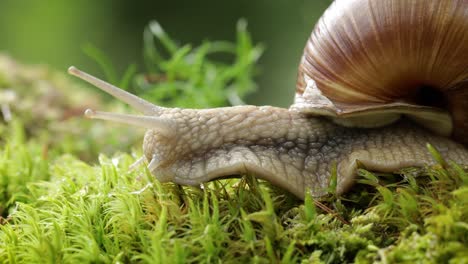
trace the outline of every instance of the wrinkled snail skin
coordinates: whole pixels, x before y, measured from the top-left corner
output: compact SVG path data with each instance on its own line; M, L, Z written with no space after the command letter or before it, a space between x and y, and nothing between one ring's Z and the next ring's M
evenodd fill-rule
M149 130L145 136L143 146L145 155L149 161L153 159L158 161L152 172L160 181L171 181L184 185L198 185L205 182L233 175L252 174L287 190L302 199L309 190L313 196L318 197L325 195L329 184L331 167L336 163L338 175L337 192L343 194L353 183L358 163L368 169L383 172L393 172L401 168L411 166L421 167L435 162L426 148L428 142L438 149L443 157L468 166L468 151L465 147L446 138L434 134L408 120L402 120L387 127L371 129L348 128L337 125L324 118L307 116L299 112L275 107L238 106L234 107L201 110L187 109L169 109L160 114L161 118L173 120L177 125L171 136L159 134L157 130Z
M468 0L336 0L319 20L306 45L299 67L295 99L289 109L266 106L242 106L208 109L165 108L153 104L72 67L70 73L92 84L128 104L145 115L128 115L86 110L85 115L90 118L109 120L147 128L143 144L143 150L150 172L162 182L170 181L185 185L196 185L220 178L250 173L287 190L302 199L309 191L315 198L327 194L333 166L337 168L337 193L341 194L350 188L354 181L358 166L378 172L393 172L406 167L419 167L436 163L427 149L428 143L435 147L446 160L453 161L463 166L468 165Z

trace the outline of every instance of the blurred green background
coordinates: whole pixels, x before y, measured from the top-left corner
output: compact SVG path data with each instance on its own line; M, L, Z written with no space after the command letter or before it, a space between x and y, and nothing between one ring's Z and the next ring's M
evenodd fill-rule
M47 1L17 0L0 0L0 52L4 52L25 63L44 64L65 72L68 66L76 65L97 76L103 76L102 71L94 61L84 54L82 47L89 43L103 51L109 56L120 73L131 63L136 63L142 67L142 34L149 21L157 20L171 37L183 44L188 43L199 44L204 40L235 40L236 22L243 17L248 21L248 30L251 34L255 43L261 42L266 48L259 65L260 72L256 79L260 90L246 99L248 103L287 106L292 102L297 66L305 43L316 21L332 0L259 0L217 1L213 0L193 1L158 1L88 0L74 1L52 0Z

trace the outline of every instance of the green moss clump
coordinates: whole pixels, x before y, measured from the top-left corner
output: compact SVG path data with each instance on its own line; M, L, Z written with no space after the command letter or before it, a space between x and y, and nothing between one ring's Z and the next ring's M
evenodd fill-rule
M137 155L119 154L111 158L101 155L97 165L89 165L70 155L65 155L51 159L41 156L41 146L11 132L6 145L0 153L0 185L2 216L0 231L0 261L7 263L117 263L137 262L152 263L244 262L269 263L273 262L292 263L404 263L409 262L450 263L462 263L467 260L468 174L454 163L445 168L440 165L424 170L423 174L415 178L413 169L404 173L402 178L380 177L371 185L366 183L373 174L361 170L361 183L357 187L361 191L319 202L308 197L302 202L266 183L249 176L238 179L211 182L200 188L184 187L169 183L161 185L144 167L128 173L128 168ZM6 129L18 129L14 125Z

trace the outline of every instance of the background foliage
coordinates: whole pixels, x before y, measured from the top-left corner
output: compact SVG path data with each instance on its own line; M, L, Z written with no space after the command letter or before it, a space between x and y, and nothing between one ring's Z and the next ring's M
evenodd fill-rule
M252 94L246 101L255 104L268 104L286 106L292 101L298 63L304 46L315 22L332 0L295 0L251 1L247 0L229 1L204 0L200 1L142 1L109 0L97 1L90 0L76 1L51 0L46 2L29 0L22 1L2 0L0 4L0 51L5 51L21 61L29 63L43 63L64 71L71 64L78 66L102 77L103 73L93 60L83 54L83 46L91 44L108 54L121 76L128 65L135 63L141 68L143 66L142 53L143 40L142 36L143 30L151 20L157 20L172 37L183 43L201 44L205 40L223 40L234 41L236 24L239 18L245 18L255 43L264 43L266 50L259 63L262 74L258 76L257 81L262 92Z

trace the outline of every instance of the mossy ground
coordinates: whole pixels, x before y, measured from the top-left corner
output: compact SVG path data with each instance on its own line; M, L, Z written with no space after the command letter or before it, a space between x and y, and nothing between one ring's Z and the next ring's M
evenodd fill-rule
M101 155L98 164L92 165L66 154L50 158L44 156L43 145L32 140L25 140L19 124L11 124L1 132L8 137L0 153L0 206L2 216L0 230L0 261L7 263L125 263L132 262L155 263L278 263L406 263L410 262L447 263L463 263L468 261L468 174L461 168L453 164L403 172L400 176L384 175L378 178L369 172L361 171L360 184L350 193L343 197L332 196L320 202L308 198L304 201L300 201L264 182L260 182L253 177L211 182L199 188L160 183L143 167L129 173L128 166L135 161L134 155L123 153L108 157Z
M245 175L241 178L210 182L198 188L181 186L169 183L161 184L143 167L129 172L129 167L141 153L139 148L123 147L127 152L116 152L117 138L96 131L99 126L75 116L67 128L82 128L64 139L59 135L71 130L54 130L58 124L63 124L65 118L45 118L46 125L34 121L41 117L30 108L13 107L16 118L0 126L0 262L7 263L354 263L468 263L468 174L464 168L441 159L435 150L429 147L439 165L420 169L408 168L394 174L376 175L360 169L358 182L351 192L340 198L332 194L318 202L309 197L301 201L265 182L257 180L253 175ZM209 87L213 71L226 79L215 79L218 89L204 91L213 102L202 101L208 105L222 104L251 88L251 65L258 55L242 27L238 32L239 42L235 45L205 44L196 49L175 47L168 38L166 44L173 53L169 59L159 63L169 75L146 74L135 78L163 78L172 80L154 84L165 96L154 99L176 104L183 103L169 98L195 92L195 86ZM35 87L37 76L29 74L30 70L19 67L17 75L10 77L0 71L0 87L7 88ZM223 47L237 54L235 66L216 67L204 57L210 49ZM186 71L188 62L200 65L189 76L176 73ZM115 146L105 156L98 148L88 146L95 144ZM40 80L49 82L53 86L61 86L52 75L45 75ZM70 109L64 106L57 111L62 114ZM232 89L221 91L225 84L230 84ZM111 105L103 103L102 108L108 110ZM179 91L179 86L191 88Z

